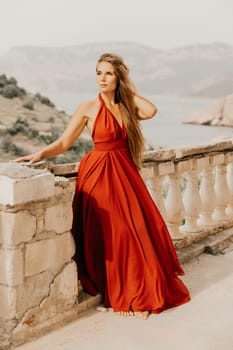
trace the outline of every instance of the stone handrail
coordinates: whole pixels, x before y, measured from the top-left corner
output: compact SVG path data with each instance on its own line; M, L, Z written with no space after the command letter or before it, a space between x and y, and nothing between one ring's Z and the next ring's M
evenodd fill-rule
M160 209L169 228L176 247L181 247L203 238L207 235L215 233L220 230L227 227L233 226L233 147L232 140L230 139L192 147L182 147L174 149L147 152L144 158L144 165L142 170L142 174L154 198Z
M12 345L18 345L62 323L76 318L83 309L80 300L80 289L77 278L77 268L72 258L75 247L70 231L72 220L72 201L78 170L78 164L53 165L48 162L42 162L31 166L7 163L0 163L0 349L6 349ZM192 147L181 147L173 149L161 149L145 153L141 173L168 226L176 248L182 248L233 225L233 145L231 139L226 139ZM98 296L94 302L99 303Z
M176 247L183 247L203 238L207 235L215 233L224 228L233 226L233 146L232 139L225 139L206 144L184 147L180 147L168 149L162 149L145 152L141 174L152 196L164 218L170 231L170 233ZM66 176L71 178L77 175L78 164L51 166L51 171L58 175ZM73 183L74 186L76 179Z

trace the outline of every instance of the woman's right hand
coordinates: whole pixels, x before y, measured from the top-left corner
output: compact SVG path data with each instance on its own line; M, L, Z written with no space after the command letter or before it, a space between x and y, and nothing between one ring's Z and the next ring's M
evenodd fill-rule
M39 153L35 153L30 155L19 157L15 159L12 160L12 162L22 162L27 161L31 163L34 163L40 161L42 159L42 155L41 152L37 152Z

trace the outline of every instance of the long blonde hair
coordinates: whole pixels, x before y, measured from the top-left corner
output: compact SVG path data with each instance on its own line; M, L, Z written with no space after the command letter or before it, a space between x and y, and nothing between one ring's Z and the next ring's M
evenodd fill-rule
M100 56L97 65L101 62L106 62L111 63L114 68L115 73L117 78L117 86L115 92L115 103L119 103L120 107L123 111L122 116L123 121L126 127L128 139L129 148L131 155L133 161L139 170L141 167L141 162L142 154L144 146L144 141L139 122L137 115L137 109L134 102L134 98L135 88L129 78L129 71L128 67L124 64L123 59L119 56L115 54L109 53L105 53Z

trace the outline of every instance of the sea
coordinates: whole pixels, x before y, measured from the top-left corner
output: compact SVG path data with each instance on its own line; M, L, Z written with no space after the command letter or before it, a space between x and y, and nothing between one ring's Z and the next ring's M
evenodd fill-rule
M163 95L149 95L143 94L156 105L158 112L154 118L147 120L141 122L143 134L147 145L149 145L155 148L161 147L166 148L170 148L178 146L186 146L207 143L223 138L233 136L233 128L229 127L222 127L188 124L184 124L182 121L202 111L206 108L216 103L219 99L215 98L209 98L183 97ZM66 94L61 93L52 97L56 105L61 109L72 115L72 114L80 102L95 98L96 94L79 93L75 94L70 93Z

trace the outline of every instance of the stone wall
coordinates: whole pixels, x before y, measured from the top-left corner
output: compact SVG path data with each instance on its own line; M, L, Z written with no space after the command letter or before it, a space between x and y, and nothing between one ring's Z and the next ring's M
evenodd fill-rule
M36 170L15 164L2 164L0 166L0 349L8 348L12 344L19 344L53 326L65 319L71 317L69 313L74 313L77 302L78 292L77 269L72 257L75 249L73 239L70 231L72 220L72 210L71 206L73 192L69 181L64 178L56 177L47 170Z

